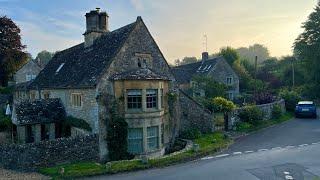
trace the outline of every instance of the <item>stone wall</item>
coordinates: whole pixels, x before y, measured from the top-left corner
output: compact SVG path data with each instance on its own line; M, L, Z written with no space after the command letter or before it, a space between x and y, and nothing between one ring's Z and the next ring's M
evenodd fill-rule
M84 161L99 160L98 136L94 135L89 136L70 138L65 138L57 139L50 141L43 141L39 143L21 144L16 144L0 145L0 166L7 168L13 169L26 170L34 170L40 167L47 167L65 163L80 161Z
M180 91L179 100L181 110L180 119L181 123L180 132L190 129L198 129L202 132L204 133L208 132L212 132L214 128L213 117L213 113L212 113L194 100L186 94L184 92Z
M272 117L272 112L273 108L275 105L279 105L280 106L283 113L286 111L285 105L285 101L282 99L275 102L267 104L257 105L257 106L264 114L264 120L270 120ZM229 129L235 126L236 123L240 121L240 118L238 116L239 112L243 109L241 108L237 108L239 109L235 109L233 112L229 113Z

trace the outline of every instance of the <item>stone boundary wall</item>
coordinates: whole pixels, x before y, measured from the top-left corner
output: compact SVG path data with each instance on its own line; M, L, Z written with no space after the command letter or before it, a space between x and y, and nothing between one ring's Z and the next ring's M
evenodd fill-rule
M98 135L89 135L87 136L68 138L62 138L49 141L41 141L40 143L18 144L12 144L0 145L0 166L10 169L25 170L35 170L41 167L48 167L65 163L80 161L84 161L99 160L99 154Z
M197 129L201 131L203 133L212 132L214 131L213 114L213 113L208 110L201 105L182 91L180 91L179 96L180 109L181 111L180 115L181 127L180 132L190 129Z
M283 113L286 112L285 103L286 102L282 99L277 101L276 101L272 103L259 105L255 105L264 113L264 120L270 120L272 117L272 112L273 108L275 105L279 105L280 106ZM233 111L234 112L229 113L228 120L229 118L229 129L232 129L235 125L236 123L240 121L240 118L238 116L239 112L244 108L238 108Z

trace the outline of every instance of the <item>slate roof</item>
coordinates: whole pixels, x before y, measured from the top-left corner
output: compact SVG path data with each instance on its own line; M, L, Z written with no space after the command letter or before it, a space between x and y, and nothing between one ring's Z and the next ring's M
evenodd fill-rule
M38 124L43 123L47 123L58 122L64 119L65 117L65 111L63 106L59 99L50 99L46 100L40 99L42 100L37 100L32 102L26 101L16 105L16 121L17 125Z
M142 21L141 17L138 17L136 22L130 24L111 32L106 33L96 40L94 44L89 47L85 48L83 43L57 53L55 55L41 72L30 86L30 88L35 89L39 86L41 88L91 88L95 86L106 68L108 68L111 63L113 58L118 52L134 28L138 21Z
M118 74L116 74L110 78L113 80L169 80L169 77L165 76L166 75L161 75L157 73L152 71L151 69L145 68L138 68L140 69L136 69L125 72Z
M218 58L214 58L203 61L205 62L200 61L195 63L192 63L184 65L179 66L172 68L172 72L174 75L177 81L182 84L190 82L193 76L198 75L205 75L209 73L212 68L214 68L218 61L224 60L223 57L216 57Z
M14 86L15 88L13 89L18 90L27 90L29 86L33 81L33 80L25 82L15 84Z

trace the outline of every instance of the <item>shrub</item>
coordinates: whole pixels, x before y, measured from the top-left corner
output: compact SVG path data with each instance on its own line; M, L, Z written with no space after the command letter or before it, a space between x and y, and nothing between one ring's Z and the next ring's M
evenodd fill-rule
M13 88L9 87L0 87L0 94L11 94L13 90Z
M301 98L297 92L295 91L283 90L279 92L280 97L282 97L285 101L285 105L287 110L293 112L295 109L295 107L298 102Z
M0 109L0 132L11 130L12 124L12 120L11 122L10 116L5 116L3 111Z
M222 97L214 97L212 101L214 109L217 112L228 112L232 111L236 107L233 102L226 99Z
M258 123L262 120L263 120L264 115L263 113L258 107L254 106L245 106L239 113L239 117L242 122L246 122L251 124L254 125L260 124Z
M272 111L272 118L275 119L279 119L281 117L282 113L282 111L280 105L274 105Z
M77 118L70 116L69 116L65 118L64 125L65 126L75 127L89 131L92 131L92 128L90 126L85 120Z
M185 130L181 132L180 137L183 139L192 139L190 140L196 139L201 137L201 133L200 130L196 129L187 129L189 130Z
M252 128L253 127L252 124L245 122L240 122L236 124L237 131L244 132L242 131L246 131Z
M262 104L266 104L274 102L274 99L272 94L268 92L263 92L256 94L254 97L254 102L258 105Z

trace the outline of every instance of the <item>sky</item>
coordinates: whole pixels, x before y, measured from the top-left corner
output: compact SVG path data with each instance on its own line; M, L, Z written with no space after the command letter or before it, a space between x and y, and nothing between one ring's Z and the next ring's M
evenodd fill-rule
M202 52L206 50L204 35L207 35L207 50L210 54L218 52L221 47L230 46L234 48L247 47L256 43L265 45L269 50L271 56L279 57L292 54L292 46L295 39L303 30L301 26L317 4L317 0L0 0L0 16L5 15L11 18L21 29L22 41L27 46L26 50L34 56L42 50L55 51L62 50L84 41L83 34L85 30L85 13L98 7L109 14L109 22L110 30L114 30L135 21L137 16L141 16L169 63L173 63L175 59L190 56L200 57Z

